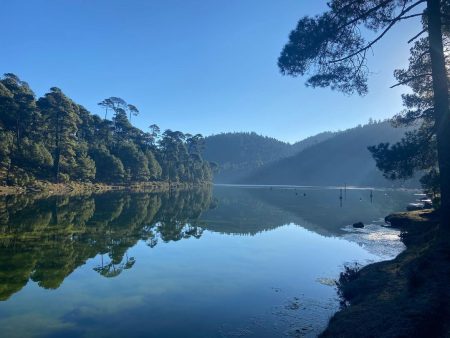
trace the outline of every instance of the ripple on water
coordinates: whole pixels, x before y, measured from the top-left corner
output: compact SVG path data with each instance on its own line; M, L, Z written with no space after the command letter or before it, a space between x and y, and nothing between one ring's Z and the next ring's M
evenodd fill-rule
M393 259L406 248L406 247L400 238L400 231L391 227L379 225L380 224L369 224L362 228L355 228L350 225L342 229L347 232L343 237L345 239L357 243L369 252L377 256L382 260Z

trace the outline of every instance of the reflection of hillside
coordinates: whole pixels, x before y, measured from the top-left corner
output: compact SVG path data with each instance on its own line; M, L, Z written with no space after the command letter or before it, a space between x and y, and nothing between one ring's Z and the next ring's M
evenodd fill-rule
M246 234L253 235L259 232L267 231L298 220L295 216L254 196L249 189L237 188L216 187L214 190L214 197L217 201L217 208L208 211L203 214L202 219L206 223L205 227L209 230L229 234Z
M31 279L44 288L58 288L65 278L88 259L100 254L102 263L93 270L106 277L113 277L132 267L136 261L127 255L127 250L141 240L145 240L152 248L160 239L166 242L202 236L197 220L203 211L209 207L211 196L210 190L200 189L191 191L174 191L170 193L135 193L131 194L123 192L79 197L53 197L43 200L34 200L28 196L10 196L0 199L0 300L5 300L18 291Z
M414 199L411 192L401 191L386 191L380 190L372 191L373 198L371 203L370 196L371 190L348 189L346 193L342 191L342 207L340 201L340 189L314 189L250 189L252 196L304 220L306 223L297 223L308 229L323 235L340 235L342 227L360 221L367 223L383 218L391 212L405 209L406 205Z
M209 230L225 233L251 234L272 229L290 223L295 223L307 229L323 235L341 235L341 227L358 221L371 222L385 216L390 212L404 209L406 204L413 199L411 192L397 191L373 191L373 200L371 204L369 190L347 190L346 195L343 191L342 208L340 204L340 191L335 189L309 189L255 188L242 188L216 187L213 195L219 200L217 209L206 212L203 217Z

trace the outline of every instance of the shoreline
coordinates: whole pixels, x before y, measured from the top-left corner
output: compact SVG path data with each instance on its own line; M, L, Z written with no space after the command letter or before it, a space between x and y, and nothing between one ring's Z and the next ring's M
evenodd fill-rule
M0 196L31 194L36 195L50 196L57 195L71 195L95 193L102 193L112 191L154 192L163 192L168 191L171 189L186 189L212 185L212 182L191 183L185 182L177 182L169 184L168 182L163 181L141 182L135 182L129 185L112 185L101 183L86 183L80 182L58 183L54 183L46 181L36 181L34 184L26 186L0 186Z
M405 250L392 260L370 264L360 269L346 268L337 283L339 294L344 305L330 320L327 327L319 337L450 337L450 241L447 234L439 228L438 215L434 210L419 210L421 211L403 212L389 215L384 219L392 226L402 231L401 239L406 246Z
M406 191L419 192L424 191L420 188L403 188L383 187L361 186L357 186L353 185L349 186L332 186L326 185L322 186L318 185L290 185L268 184L260 184L228 183L213 183L215 186L228 187L254 188L267 188L269 187L283 189L308 189L313 190L317 189L324 190L337 190L341 189L352 190L362 190L385 191Z

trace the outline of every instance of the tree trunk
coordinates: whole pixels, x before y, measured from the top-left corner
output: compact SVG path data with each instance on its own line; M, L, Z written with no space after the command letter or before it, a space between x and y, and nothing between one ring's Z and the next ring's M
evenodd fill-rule
M449 109L448 82L443 47L443 43L441 25L441 15L440 0L427 0L429 41L431 58L434 99L434 110L435 124L437 139L437 144L440 178L442 224L445 228L450 229L450 138L450 120Z

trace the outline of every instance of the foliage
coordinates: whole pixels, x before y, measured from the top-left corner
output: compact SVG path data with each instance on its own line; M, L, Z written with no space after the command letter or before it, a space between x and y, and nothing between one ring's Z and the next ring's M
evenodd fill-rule
M37 179L59 182L79 181L84 182L100 182L120 184L134 182L142 182L166 179L171 181L198 182L211 180L211 169L208 162L203 160L202 155L204 141L202 135L185 135L178 131L166 131L161 139L159 127L155 125L150 126L150 132L144 132L130 124L131 116L136 116L139 112L137 107L118 97L109 97L98 104L105 109L105 119L93 115L82 106L77 104L64 94L61 89L55 87L42 97L37 100L27 83L22 81L15 74L6 74L0 81L0 184L27 184ZM113 112L112 120L106 120L108 112Z
M319 16L302 18L291 33L278 61L281 72L286 75L296 76L310 75L306 84L315 87L329 87L348 93L367 94L367 80L369 72L366 55L377 42L382 39L391 28L401 22L414 18L421 18L422 24L418 26L418 34L404 38L415 42L411 52L409 68L402 70L396 70L394 74L398 82L395 86L405 84L411 87L413 94L402 95L406 110L394 118L394 125L420 125L417 130L406 134L400 142L392 146L386 143L370 147L378 166L384 173L386 177L394 179L411 177L415 171L424 171L434 177L439 173L439 183L443 209L443 220L448 221L450 206L450 123L448 71L450 8L448 0L370 0L364 1L342 0L332 0L327 4L329 9ZM437 181L424 178L424 184ZM420 37L425 33L429 35L425 38Z
M439 178L437 144L433 107L433 93L431 71L431 64L428 40L424 38L417 41L411 49L408 68L396 70L394 74L399 84L407 84L412 89L412 93L402 95L405 109L392 118L393 126L401 126L420 125L414 132L406 133L403 139L399 142L394 144L384 143L369 148L377 163L378 168L383 171L384 175L391 179L400 179L412 177L416 171L424 172L424 176L421 181L424 188L434 194L439 193ZM446 38L449 31L444 31ZM446 56L448 63L448 52Z

